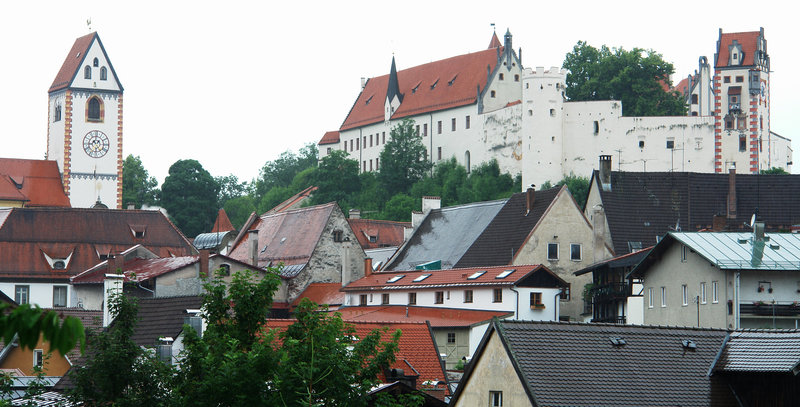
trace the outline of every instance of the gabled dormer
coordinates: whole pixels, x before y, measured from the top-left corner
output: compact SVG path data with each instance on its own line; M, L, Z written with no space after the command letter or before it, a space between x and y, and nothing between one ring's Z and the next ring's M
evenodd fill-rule
M729 51L728 66L737 66L741 65L744 58L744 53L741 45L738 41L734 39L732 43L728 47Z
M391 66L386 96L384 112L385 114L385 121L389 121L394 113L402 102L403 95L400 92L399 84L395 60L393 55Z

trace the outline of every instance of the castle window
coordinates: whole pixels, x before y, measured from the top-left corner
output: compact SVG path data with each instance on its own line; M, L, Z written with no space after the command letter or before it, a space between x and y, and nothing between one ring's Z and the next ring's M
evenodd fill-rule
M376 158L375 161L375 167L376 171L379 170L379 158Z
M84 79L91 79L91 68L88 64L84 69Z
M91 97L87 103L86 119L88 121L103 122L103 105L99 97L95 96Z
M465 166L467 174L469 174L471 169L470 166L470 153L471 152L467 151L465 153Z
M94 58L93 61L93 65L94 67L98 67L99 66L99 62L98 58Z
M518 76L520 75L516 74L514 76L514 80L515 82L519 82L520 77Z
M725 76L724 79L724 83L730 83L731 79L730 81L730 76Z
M373 145L373 134L370 134L369 139L370 140L369 145L371 148Z
M556 116L556 112L555 109L550 109L550 115L551 117L555 117Z
M644 140L639 140L638 145L638 146L640 149L644 148L645 144Z
M55 106L54 113L54 122L57 122L61 120L62 112L62 108L60 104L58 104Z
M456 120L457 119L453 118L451 120L451 131L456 131Z
M438 160L441 160L442 158L442 147L438 147Z
M594 121L593 124L593 132L595 135L599 134L599 123L598 121Z
M698 116L698 112L695 111L691 113L691 116Z
M493 89L490 93L490 97L493 98L497 97L496 96L496 93Z
M438 121L437 124L437 134L441 134L442 132L442 121Z
M382 132L382 144L385 144L386 143L385 139L386 133L384 132L386 131Z
M420 126L418 125L416 125L415 135L418 136L420 136Z
M666 148L669 149L674 149L674 140L668 139L666 142Z
M499 80L504 80L504 75L505 74L501 73L499 75Z
M468 114L465 119L465 128L468 129L470 128L470 117Z
M100 70L100 80L107 80L107 71L106 67L102 67Z
M739 151L742 152L746 151L746 139L745 135L740 135L739 138Z
M743 76L736 76L735 80L736 80L737 83L742 83L743 81Z
M698 96L697 94L693 94L691 97L691 103L694 104L698 104Z

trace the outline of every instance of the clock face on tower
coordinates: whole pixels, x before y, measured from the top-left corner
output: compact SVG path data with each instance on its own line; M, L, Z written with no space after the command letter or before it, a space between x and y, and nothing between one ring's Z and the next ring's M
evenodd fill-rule
M97 158L103 157L109 151L109 139L104 133L98 130L92 130L84 136L83 145L84 150L89 157Z

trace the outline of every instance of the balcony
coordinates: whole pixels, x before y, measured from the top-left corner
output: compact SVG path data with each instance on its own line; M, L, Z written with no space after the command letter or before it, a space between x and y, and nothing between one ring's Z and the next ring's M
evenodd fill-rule
M742 315L775 316L796 316L800 315L800 304L796 303L775 303L775 304L767 302L755 302L753 303L744 303L740 304L740 311Z
M741 107L740 103L730 103L729 106L729 113L734 114L739 114L741 111Z
M597 323L603 323L622 324L626 324L626 317L624 316L612 316L610 317L598 318L594 318L593 317L592 322Z
M605 301L613 299L619 299L628 297L630 294L630 289L627 283L621 282L615 282L611 283L599 285L591 287L590 294L594 299L597 302Z

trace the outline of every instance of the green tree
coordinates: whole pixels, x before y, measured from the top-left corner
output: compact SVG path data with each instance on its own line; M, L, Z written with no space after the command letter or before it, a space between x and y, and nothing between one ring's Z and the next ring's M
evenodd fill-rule
M599 49L593 47L580 40L565 57L563 67L569 70L566 79L566 98L575 101L610 100L621 100L624 116L665 116L686 114L685 102L678 92L665 90L665 86L671 85L670 75L674 73L673 65L663 60L662 56L654 51L637 48L627 51L622 48L611 49L604 45Z
M566 185L576 202L584 209L588 195L590 184L590 180L585 177L575 176L572 172L570 174L557 183L554 187L550 181L544 182L540 188L541 190L548 189L555 187L559 187Z
M334 201L340 202L341 201L352 200L352 195L361 190L361 184L358 169L358 162L348 158L347 153L341 150L335 150L321 160L315 174L314 182L318 189L314 192L311 203L318 204Z
M233 226L238 230L242 227L249 217L257 209L252 195L246 195L228 200L223 207L225 210Z
M142 207L142 205L155 205L158 201L158 183L155 177L150 176L148 172L144 167L139 156L128 155L123 163L123 174L122 178L123 184L123 196L122 200L125 207L129 204L134 204L137 209Z
M165 406L170 398L169 391L169 382L173 374L173 369L159 360L153 353L143 349L133 342L132 337L137 321L138 308L135 299L122 295L115 295L108 302L114 322L108 330L89 334L85 366L70 371L70 379L74 386L66 394L75 405L108 405L138 407Z
M217 197L219 190L219 186L214 179L202 166L197 160L178 160L169 168L169 174L162 185L161 204L168 211L169 215L178 228L189 238L211 230L218 211L217 202Z
M239 182L238 177L232 174L225 176L220 176L214 177L214 179L219 188L217 207L220 208L224 208L225 204L230 200L248 195L250 192L250 185L246 182Z
M76 344L80 342L82 350L85 343L84 329L79 319L72 317L66 317L61 320L57 312L44 310L36 306L25 304L13 308L9 303L0 302L0 336L6 345L10 343L16 335L19 344L24 348L33 349L41 337L46 341L50 342L51 349L56 349L62 354L66 354L74 348Z
M280 157L273 161L269 161L261 168L259 176L255 183L256 196L260 197L264 195L271 189L275 187L289 187L297 174L310 167L316 167L318 158L318 150L316 144L310 143L299 150L299 154L289 151L283 152Z
M429 171L432 165L427 159L427 154L420 135L416 133L413 120L405 119L400 123L394 126L390 133L391 139L385 145L380 154L380 168L377 179L387 197L397 193L408 193L414 183L422 179Z
M779 167L774 167L764 170L760 170L760 174L770 175L768 174L777 175L786 175L790 174L784 169Z
M419 210L421 203L421 199L417 199L402 193L398 193L386 202L384 208L381 212L379 218L389 220L407 222L411 220L411 212L414 210Z

